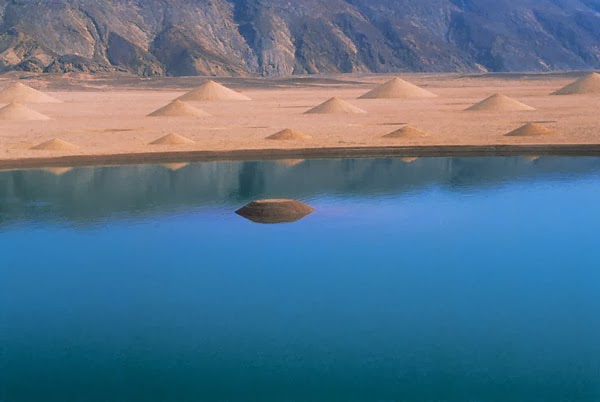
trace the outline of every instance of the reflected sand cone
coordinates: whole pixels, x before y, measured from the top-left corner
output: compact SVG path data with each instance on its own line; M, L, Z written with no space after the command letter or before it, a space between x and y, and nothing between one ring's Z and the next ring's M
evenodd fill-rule
M49 168L43 168L41 169L42 171L50 173L56 176L61 176L73 170L73 168L71 167L53 167Z
M289 168L292 167L299 165L305 162L305 159L284 159L280 160L277 160L276 163L277 163L284 166Z
M432 98L438 96L431 92L397 77L381 85L359 97L359 99L391 99L420 98Z
M164 163L166 164L161 164L161 166L169 170L174 171L178 171L190 165L189 163Z
M533 156L525 156L525 159L531 162L534 162L540 159L542 157L540 156L535 155Z

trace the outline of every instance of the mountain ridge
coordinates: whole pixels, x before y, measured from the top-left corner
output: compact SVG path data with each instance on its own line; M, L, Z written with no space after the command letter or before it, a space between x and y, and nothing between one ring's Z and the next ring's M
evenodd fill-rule
M456 71L543 71L600 68L600 0L309 0L293 2L281 0L0 0L0 71L65 72L101 72L122 71L144 76L171 75L243 76L247 75L280 76L303 74L347 72L373 72L386 73L398 71L429 72Z

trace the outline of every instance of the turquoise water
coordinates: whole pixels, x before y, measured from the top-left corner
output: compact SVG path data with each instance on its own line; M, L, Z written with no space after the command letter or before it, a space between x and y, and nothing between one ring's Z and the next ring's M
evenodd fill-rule
M427 158L408 163L398 159L308 160L291 167L277 162L232 162L192 164L174 172L162 166L80 168L58 175L43 171L0 171L0 402L27 401L379 400L389 401L600 401L600 158L497 158ZM257 225L232 213L253 198L294 197L312 205L317 212L294 224Z

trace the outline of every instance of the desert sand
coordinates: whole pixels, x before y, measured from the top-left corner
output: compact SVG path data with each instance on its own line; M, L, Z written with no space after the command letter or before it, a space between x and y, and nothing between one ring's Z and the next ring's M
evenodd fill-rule
M88 164L158 162L165 163L209 159L251 158L302 159L315 157L392 155L407 157L460 154L493 154L600 153L600 90L597 85L597 76L581 73L543 74L402 74L402 82L393 75L343 75L287 78L283 79L235 78L217 80L224 86L212 83L202 85L206 80L198 77L145 79L127 76L55 75L28 75L22 78L13 73L0 77L0 167L61 167ZM543 126L552 135L505 135L529 123ZM305 133L294 139L275 141L268 138L280 132ZM30 102L16 97L22 93L33 93L17 83L36 89L33 94L44 94ZM404 81L437 96L413 97L420 92ZM569 95L559 96L551 95L565 87ZM410 97L402 97L402 91L409 92ZM163 117L147 117L153 113Z

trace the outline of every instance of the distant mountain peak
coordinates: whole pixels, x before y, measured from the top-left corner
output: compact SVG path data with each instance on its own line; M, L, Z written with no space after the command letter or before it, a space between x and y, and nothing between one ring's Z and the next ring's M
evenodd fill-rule
M122 71L144 76L163 75L206 75L213 76L254 75L276 76L303 73L424 71L543 71L561 69L599 69L600 63L600 0L296 0L104 0L16 1L0 0L0 71L73 72L99 72Z

